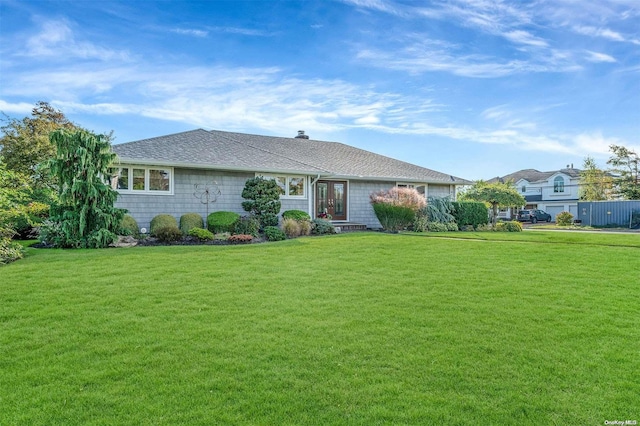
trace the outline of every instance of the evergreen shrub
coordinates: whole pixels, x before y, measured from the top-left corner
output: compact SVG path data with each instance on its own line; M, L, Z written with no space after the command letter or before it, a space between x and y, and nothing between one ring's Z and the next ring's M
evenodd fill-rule
M205 229L196 227L193 227L188 231L188 235L196 238L201 241L210 241L214 240L215 236L213 233Z
M475 230L480 226L488 224L489 222L488 208L483 202L453 202L453 211L451 212L455 219L455 221L459 227L471 226Z
M234 212L224 211L218 211L210 214L207 218L207 222L208 230L215 234L228 232L230 233L234 231L234 227L235 223L240 217L240 215Z
M312 222L312 226L311 233L316 235L331 234L335 234L335 228L331 222L327 220L321 219L314 219Z
M177 220L172 215L166 214L159 214L152 219L150 223L150 228L149 232L151 236L157 237L156 233L160 228L171 227L175 227L179 229Z
M154 235L159 241L166 242L173 242L178 241L182 239L183 235L181 231L177 225L164 225L166 226L161 226L155 229Z
M445 223L437 222L427 222L427 230L430 232L446 232L449 230L446 224Z
M200 214L196 213L184 213L180 218L179 227L183 234L187 235L192 228L203 228L203 220Z
M259 234L260 224L257 218L253 216L244 216L239 218L238 218L234 224L233 230L232 234L238 234L251 235L256 238Z
M309 220L311 219L310 215L305 212L301 210L297 210L293 209L294 210L288 210L283 212L282 215L283 219L291 219L299 221Z
M120 223L120 235L127 235L138 236L139 232L139 228L136 220L130 215L126 214Z
M285 240L287 236L286 236L284 232L277 227L273 226L267 226L269 227L265 227L264 231L265 237L267 241L278 241Z

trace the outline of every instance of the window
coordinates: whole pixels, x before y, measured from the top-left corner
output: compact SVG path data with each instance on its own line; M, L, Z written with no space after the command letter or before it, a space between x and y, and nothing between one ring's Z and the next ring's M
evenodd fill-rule
M526 191L526 185L522 185L521 190L522 193L525 193Z
M563 177L559 176L557 176L554 180L554 193L560 193L564 192L564 181Z
M168 195L173 193L172 182L173 169L169 168L149 167L136 167L124 166L113 170L112 175L108 180L112 188L124 193L130 192L135 193L160 194Z
M277 176L273 175L259 175L266 179L272 179L276 181L281 190L281 196L284 198L306 198L306 178L303 176L291 176L281 175Z
M397 182L395 187L402 188L407 188L414 189L421 195L426 197L426 185L424 184L415 184L411 183Z

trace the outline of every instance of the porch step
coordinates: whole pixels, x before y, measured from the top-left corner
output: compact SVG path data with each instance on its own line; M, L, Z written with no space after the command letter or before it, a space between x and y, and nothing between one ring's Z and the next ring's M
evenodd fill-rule
M336 232L344 232L359 231L363 231L367 229L366 225L364 224L352 223L334 223L334 226L336 230Z

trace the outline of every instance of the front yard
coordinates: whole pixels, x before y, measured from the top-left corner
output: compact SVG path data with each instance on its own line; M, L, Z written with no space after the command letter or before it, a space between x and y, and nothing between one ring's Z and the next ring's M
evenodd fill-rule
M604 424L605 420L640 420L640 235L574 234L541 231L524 233L346 234L244 246L192 246L91 250L29 250L27 258L0 268L0 377L0 424L440 424Z

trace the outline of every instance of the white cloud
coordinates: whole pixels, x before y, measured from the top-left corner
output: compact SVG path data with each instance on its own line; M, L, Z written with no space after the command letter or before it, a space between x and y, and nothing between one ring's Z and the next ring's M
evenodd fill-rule
M27 115L31 112L35 105L24 102L13 103L0 99L0 111L6 114L14 113L15 114L27 114Z
M616 59L609 55L597 52L589 51L587 51L588 56L585 59L591 62L604 62L613 63L617 62Z
M208 36L208 31L199 30L195 29L191 29L173 28L175 29L171 29L171 31L178 34L187 35L203 38Z
M504 37L512 42L527 45L539 47L547 47L548 43L540 38L533 35L526 31L518 30L510 31L504 33Z
M130 60L130 54L126 51L120 51L98 46L92 43L76 40L69 24L66 20L47 20L42 23L41 31L37 34L29 38L26 43L26 50L13 52L16 56L24 55L41 59L67 60L72 58L85 59L95 59L106 62L116 60Z

